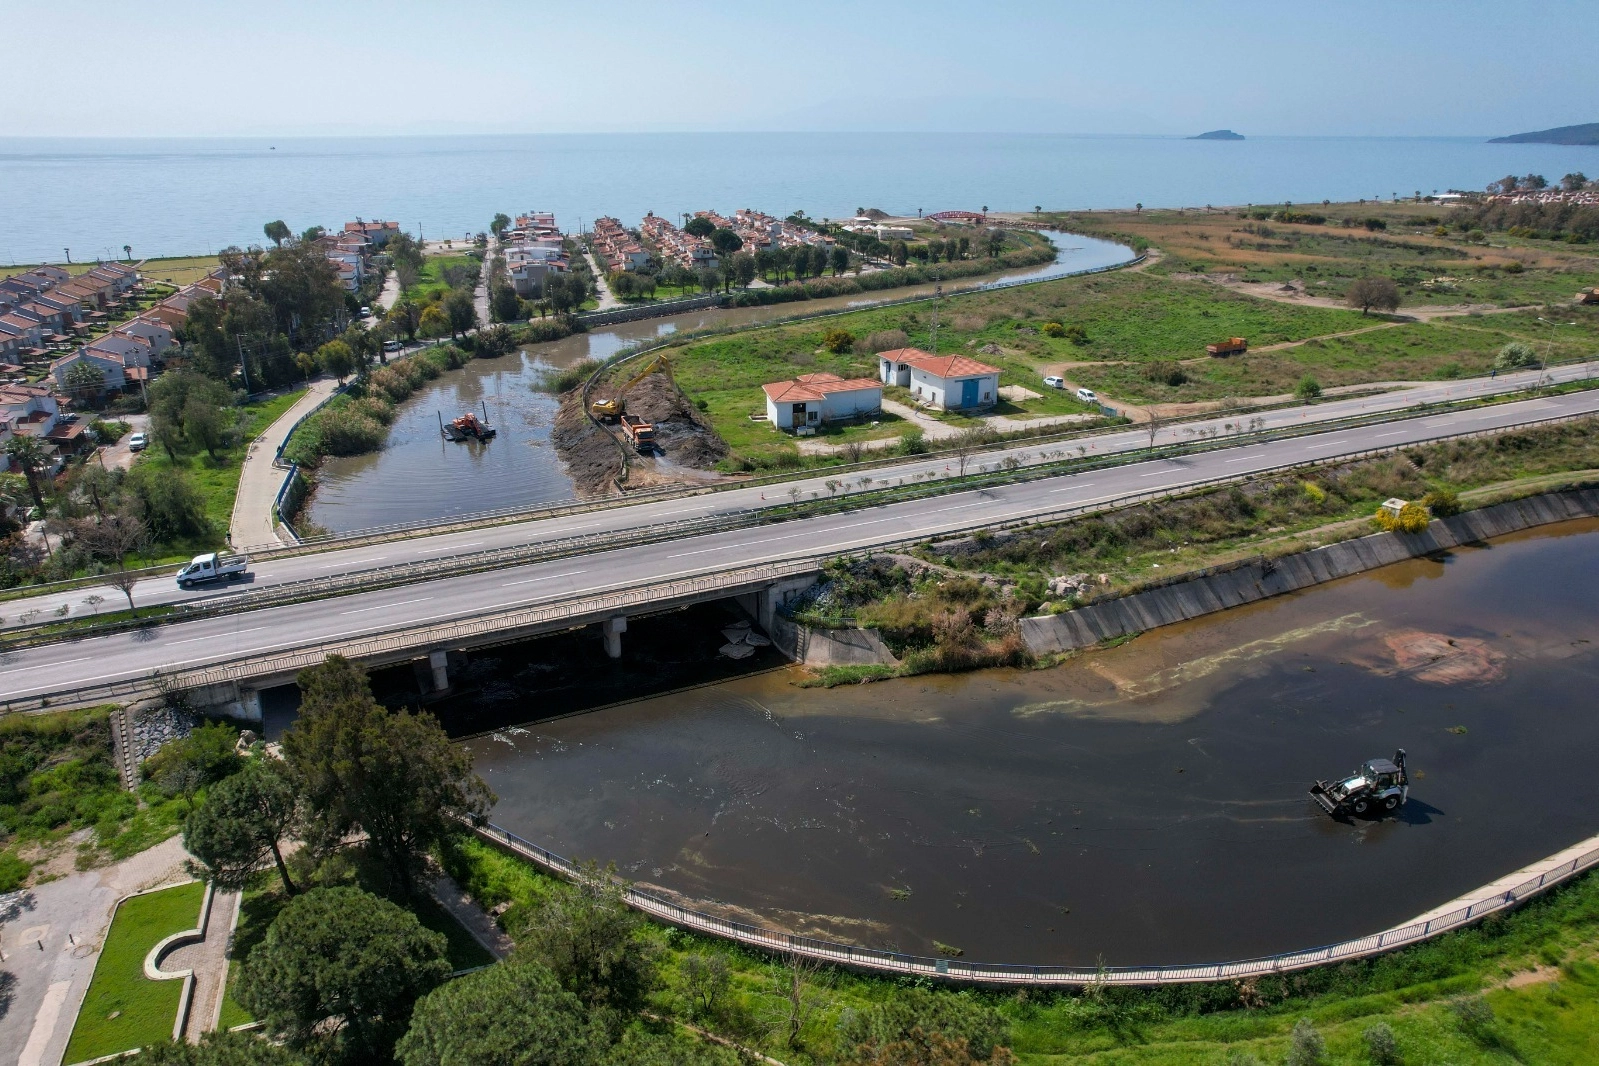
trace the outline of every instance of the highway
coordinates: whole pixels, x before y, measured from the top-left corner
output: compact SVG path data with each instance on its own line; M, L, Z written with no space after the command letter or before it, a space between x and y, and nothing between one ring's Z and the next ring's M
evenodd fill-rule
M252 563L249 588L262 588L467 553L618 532L790 504L796 492L803 499L952 476L960 472L960 460L943 451L855 474L823 472L788 483L666 498L602 508L555 518L531 519L344 549L334 547ZM1487 378L1435 383L1370 396L1254 413L1246 412L1165 425L1158 430L1155 444L1181 443L1202 434L1228 435L1240 422L1255 421L1264 429L1305 426L1357 416L1401 412L1416 406L1512 392L1533 386L1541 372L1533 370ZM1070 441L1018 444L1005 450L980 452L969 457L967 472L1014 458L1024 466L1047 462L1077 451L1080 444L1088 456L1124 455L1150 449L1149 431L1142 426ZM0 629L60 617L80 617L122 609L126 602L121 591L104 585L0 602ZM135 602L142 607L213 598L239 592L239 584L179 590L170 575L142 580L134 590ZM1561 382L1588 378L1598 363L1553 368L1544 374L1545 381Z
M0 656L0 700L64 690L73 686L148 676L153 670L187 669L230 658L373 633L410 624L465 618L496 609L561 601L573 597L770 562L826 556L983 525L1006 522L1156 490L1171 489L1297 464L1324 461L1368 450L1533 421L1599 412L1599 390L1536 398L1477 409L1415 417L1357 429L1336 428L1309 435L1002 486L957 492L849 512L646 544L291 605L261 609L13 651ZM292 560L298 564L357 566L376 559L487 547L501 529L336 552ZM727 508L726 499L659 501L651 509ZM611 520L615 511L573 517L576 524Z

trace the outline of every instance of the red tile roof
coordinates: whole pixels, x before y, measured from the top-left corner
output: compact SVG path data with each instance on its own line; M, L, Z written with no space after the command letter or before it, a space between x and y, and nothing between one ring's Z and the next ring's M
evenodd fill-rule
M829 394L862 390L881 387L882 383L874 378L843 379L836 375L824 372L803 375L791 381L766 384L762 386L768 398L775 402L800 402L821 401Z
M935 356L916 348L907 348L880 352L878 358L902 363L944 379L996 374L1001 373L1000 369L962 355Z

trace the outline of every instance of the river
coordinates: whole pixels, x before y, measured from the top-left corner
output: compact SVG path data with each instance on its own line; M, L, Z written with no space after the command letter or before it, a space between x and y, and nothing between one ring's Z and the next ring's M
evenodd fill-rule
M538 390L538 382L550 370L588 358L603 359L630 345L684 331L755 325L798 314L856 308L933 292L931 286L915 286L875 293L753 308L713 309L604 327L555 342L531 346L497 360L478 360L443 375L402 403L383 449L366 455L325 460L319 470L316 489L304 514L314 525L337 532L452 517L492 509L538 505L572 499L575 490L549 439L558 405L557 397ZM1068 275L1128 262L1134 254L1122 245L1078 235L1047 231L1058 250L1055 262L980 279L962 279L944 286L948 292ZM488 445L448 443L442 439L438 421L481 406L500 432Z
M827 690L797 688L794 668L777 669L551 721L505 727L468 741L479 770L500 797L494 821L567 857L615 861L623 873L742 919L929 956L949 944L974 961L1114 965L1214 961L1309 947L1393 925L1599 831L1594 781L1599 739L1593 696L1599 683L1599 520L1543 528L1434 559L1420 559L1150 634L1051 669L927 677ZM1400 818L1347 825L1323 816L1306 797L1307 784L1406 747L1416 783ZM569 653L538 643L494 651L486 693L506 722L551 713L540 682ZM646 658L674 646L682 659L715 655L710 624L662 620ZM1451 682L1432 664L1398 659L1419 633L1448 637L1470 673Z

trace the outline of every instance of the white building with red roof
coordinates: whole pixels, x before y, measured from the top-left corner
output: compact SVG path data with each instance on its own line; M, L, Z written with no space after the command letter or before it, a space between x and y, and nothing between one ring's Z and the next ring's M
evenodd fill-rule
M844 379L835 374L822 372L803 375L792 380L764 385L768 421L778 429L793 430L818 426L822 423L876 414L881 411L881 383L872 378Z
M879 352L880 378L884 383L909 388L921 405L947 410L967 410L993 406L998 399L1000 369L962 355L932 355L915 347Z

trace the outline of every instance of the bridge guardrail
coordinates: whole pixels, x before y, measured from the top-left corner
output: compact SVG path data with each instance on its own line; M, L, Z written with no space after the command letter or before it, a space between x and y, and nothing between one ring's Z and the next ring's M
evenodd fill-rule
M1427 920L1391 928L1373 935L1314 948L1228 962L1130 967L1083 967L969 962L926 957L806 937L723 918L682 905L665 896L624 883L624 900L637 910L671 924L762 949L890 975L907 975L987 985L1153 985L1229 981L1284 973L1386 953L1470 925L1488 915L1512 907L1599 864L1598 847L1503 892ZM563 877L577 881L590 876L581 866L490 822L475 828L479 838L505 848Z
M143 676L8 699L0 703L0 714L43 710L70 700L72 704L143 698L171 688L199 688L297 671L324 661L328 655L338 654L353 658L369 658L430 644L448 645L488 633L505 632L544 624L656 606L707 592L775 581L819 568L818 560L790 560L603 593L571 601L541 601L484 614L440 622L410 623L354 637L314 641L266 653L249 653L188 670L166 671L159 668Z
M169 623L277 606L349 591L367 591L438 578L601 552L623 546L718 533L759 525L772 516L769 512L749 511L684 521L670 526L643 528L463 554L287 584L209 601L162 616L159 621ZM990 518L944 530L937 536L947 538L981 530L1057 521L1083 514L1109 511L1151 500L1172 497L1240 480L1240 475L1226 474L1173 486L1154 489L997 520ZM1441 432L1413 441L1257 469L1244 476L1253 477L1329 462L1343 462L1390 453L1434 441L1498 435L1524 428L1595 417L1593 412L1580 412L1463 432ZM63 641L147 626L149 621L127 620L31 638L27 636L0 643L0 651ZM1218 439L1180 445L1156 458L1169 458L1225 449ZM1016 471L979 471L1015 475L1003 483L1059 476L1045 467L1031 467ZM928 538L888 539L870 547L874 551L913 546ZM1120 455L1073 469L1076 473L1130 464ZM1275 432L1270 440L1304 438L1323 431L1306 427ZM841 498L839 505L873 506L872 502ZM922 486L930 490L946 483L934 480ZM965 491L982 490L986 484L971 484ZM829 552L823 558L849 553ZM1133 462L1150 461L1138 456Z

